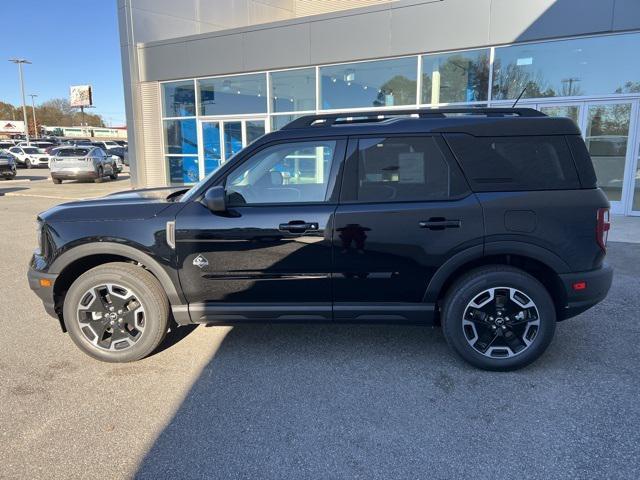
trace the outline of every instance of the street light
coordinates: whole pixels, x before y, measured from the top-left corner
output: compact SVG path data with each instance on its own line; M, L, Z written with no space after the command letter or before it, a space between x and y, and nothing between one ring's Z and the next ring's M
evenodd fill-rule
M37 94L29 94L32 100L32 110L33 116L34 130L34 134L37 138L38 137L38 133L36 117L35 105L34 98L38 96Z
M25 64L31 64L31 62L25 59L14 58L9 60L9 61L18 65L19 75L21 90L22 101L23 117L25 128L26 140L28 144L29 141L29 135L27 117L25 96L23 76L22 65Z

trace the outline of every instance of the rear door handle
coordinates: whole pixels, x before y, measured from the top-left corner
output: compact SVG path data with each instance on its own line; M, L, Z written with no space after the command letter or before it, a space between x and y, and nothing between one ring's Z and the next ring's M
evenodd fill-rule
M431 218L427 221L423 221L419 222L419 227L432 230L442 230L446 228L459 228L461 225L461 221L457 219L453 220L442 219L438 218Z
M300 220L293 220L288 223L284 223L279 225L279 230L283 231L287 231L291 233L304 233L308 231L316 231L320 228L317 222L308 222Z

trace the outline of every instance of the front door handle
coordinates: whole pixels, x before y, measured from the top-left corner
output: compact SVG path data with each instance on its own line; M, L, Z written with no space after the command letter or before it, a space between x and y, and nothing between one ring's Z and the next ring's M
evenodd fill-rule
M287 231L291 233L305 233L309 231L316 231L320 228L317 222L308 222L301 220L293 220L288 223L284 223L279 225L279 230L283 231Z
M443 230L446 228L459 228L461 225L461 221L457 219L450 220L443 218L437 217L433 217L428 220L419 222L419 227L432 230Z

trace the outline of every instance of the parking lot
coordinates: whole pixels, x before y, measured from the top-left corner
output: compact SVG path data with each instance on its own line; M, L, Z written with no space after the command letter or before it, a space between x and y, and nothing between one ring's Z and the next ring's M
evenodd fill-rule
M610 242L609 259L616 269L612 292L605 301L577 318L559 324L548 353L530 367L513 373L489 373L470 368L449 352L438 327L261 325L183 329L172 333L160 352L142 361L123 365L100 363L79 352L27 287L26 268L35 240L33 221L38 212L69 199L93 197L129 188L128 174L102 184L71 182L53 186L44 170L19 170L19 177L29 181L0 183L0 232L3 248L0 276L2 289L0 348L0 455L3 460L0 478L283 478L571 478L640 478L640 347L640 244Z

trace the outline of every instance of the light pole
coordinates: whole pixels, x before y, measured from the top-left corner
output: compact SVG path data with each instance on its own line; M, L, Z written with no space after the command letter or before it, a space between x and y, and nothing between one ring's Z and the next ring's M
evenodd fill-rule
M31 62L25 59L14 58L9 60L9 61L18 65L19 75L21 90L22 101L23 117L25 128L26 140L28 144L29 141L29 136L27 116L24 86L22 66L24 64L31 64Z
M32 108L34 127L34 134L38 139L38 133L36 117L35 105L34 98L38 96L37 94L29 94L32 100Z

